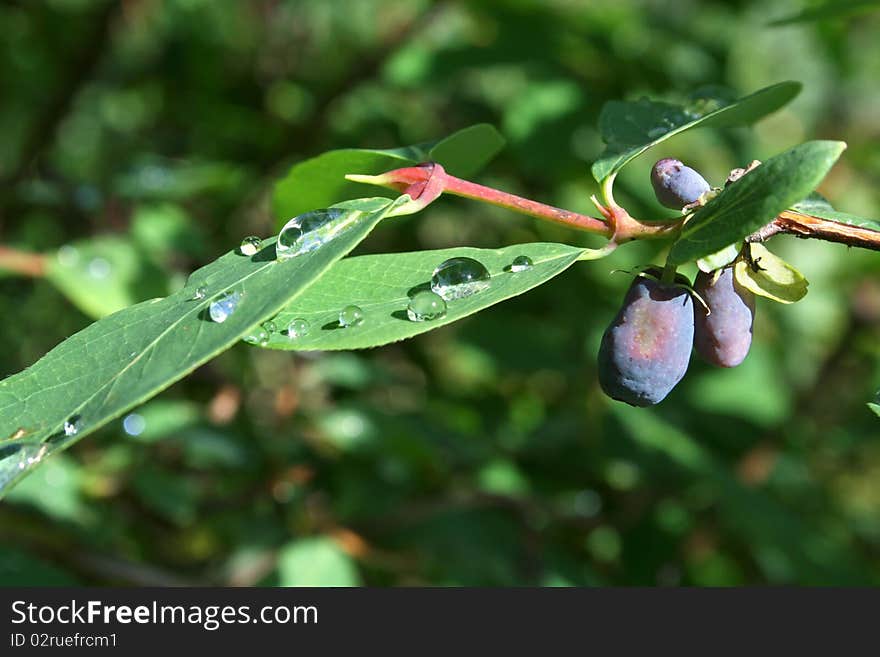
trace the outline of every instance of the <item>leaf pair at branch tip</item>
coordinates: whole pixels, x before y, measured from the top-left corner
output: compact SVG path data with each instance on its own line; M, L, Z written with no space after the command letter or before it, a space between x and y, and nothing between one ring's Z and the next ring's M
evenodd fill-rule
M504 139L492 125L478 124L461 130L438 141L395 149L344 149L327 152L294 165L285 177L276 184L273 192L272 207L279 229L289 218L314 209L326 207L341 200L362 196L365 190L359 183L346 178L347 174L377 175L392 169L428 162L436 162L442 165L453 175L468 176L478 171L500 151L504 144Z

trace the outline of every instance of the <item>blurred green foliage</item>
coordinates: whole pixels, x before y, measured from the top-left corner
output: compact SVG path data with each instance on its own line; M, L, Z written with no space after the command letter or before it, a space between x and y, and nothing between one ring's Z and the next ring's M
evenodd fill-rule
M0 583L182 584L567 585L879 584L880 575L880 425L865 405L880 386L880 257L824 243L775 238L773 248L811 279L808 297L791 307L759 302L753 354L737 370L717 371L695 360L684 382L658 408L633 409L603 398L596 383L595 350L630 280L609 272L657 259L660 244L636 243L597 263L584 263L523 297L418 338L371 351L297 355L237 346L150 402L37 470L0 505ZM0 1L0 182L0 238L7 247L49 253L83 294L75 305L46 280L0 277L1 375L18 372L103 311L179 287L185 274L253 234L272 234L271 188L294 163L333 148L387 148L430 141L476 122L496 124L510 143L478 180L583 212L596 189L588 167L603 149L595 126L603 101L643 97L680 101L700 86L722 84L742 94L787 78L805 83L796 102L749 130L695 131L675 138L636 161L620 175L614 196L637 217L668 216L651 196L648 168L660 155L681 158L718 185L729 170L809 139L845 140L850 146L820 190L842 211L880 218L880 13L772 28L767 23L803 9L791 0L720 2L601 1L597 2L359 0L131 1ZM464 200L444 198L419 215L382 225L356 253L556 241L595 247L596 239ZM60 247L81 242L95 253L73 264Z

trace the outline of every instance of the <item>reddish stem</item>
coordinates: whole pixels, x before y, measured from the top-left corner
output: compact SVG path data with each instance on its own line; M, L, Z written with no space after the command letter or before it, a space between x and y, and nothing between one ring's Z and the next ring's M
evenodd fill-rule
M10 271L18 274L33 277L40 277L44 276L46 267L45 256L35 253L20 251L0 245L0 270Z
M611 227L600 219L545 204L458 178L447 174L444 192L462 197L485 202L497 206L507 208L527 215L610 237L612 237L613 231Z

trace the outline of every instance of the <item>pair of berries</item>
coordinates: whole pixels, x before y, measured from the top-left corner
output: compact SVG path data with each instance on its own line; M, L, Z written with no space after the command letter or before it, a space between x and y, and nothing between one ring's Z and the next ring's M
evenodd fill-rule
M741 363L748 353L751 344L755 302L754 294L739 285L735 278L732 265L710 274L699 272L692 288L706 304L694 303L688 280L679 274L674 284L664 284L660 279L662 272L658 269L648 269L634 280L616 317L603 335L598 357L600 386L610 397L637 406L652 406L665 398L686 373L693 348L707 362L723 367L733 367Z

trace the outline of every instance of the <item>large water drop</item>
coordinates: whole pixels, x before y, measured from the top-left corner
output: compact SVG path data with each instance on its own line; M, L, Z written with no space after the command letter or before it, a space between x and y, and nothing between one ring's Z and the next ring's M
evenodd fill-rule
M213 300L209 307L209 313L210 317L214 322L221 323L225 322L231 314L235 311L240 299L240 294L235 291L228 291Z
M312 211L295 217L286 223L279 233L276 245L276 253L278 260L285 260L314 250L333 239L350 225L344 218L347 213L340 209L331 208Z
M488 288L490 284L490 274L484 265L478 261L468 257L454 257L443 262L434 270L431 280L431 289L446 301L460 299L480 292Z

